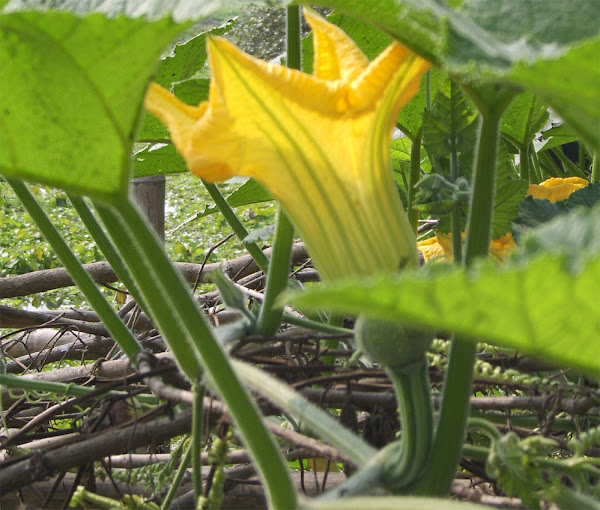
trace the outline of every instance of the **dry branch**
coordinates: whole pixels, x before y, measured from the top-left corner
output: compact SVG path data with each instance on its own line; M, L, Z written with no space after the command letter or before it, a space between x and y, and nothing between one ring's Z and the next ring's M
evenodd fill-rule
M64 267L51 269L37 271L20 275L0 278L0 299L19 297L75 285ZM232 279L238 279L256 272L260 270L249 254L232 260L205 265L199 283L205 282L207 275L219 269ZM109 284L118 280L117 276L107 262L96 262L83 266L95 282L99 284ZM175 263L187 281L192 283L196 282L202 265L191 263ZM295 243L292 252L292 261L297 264L308 257L303 243ZM268 257L271 253L271 248L263 250Z

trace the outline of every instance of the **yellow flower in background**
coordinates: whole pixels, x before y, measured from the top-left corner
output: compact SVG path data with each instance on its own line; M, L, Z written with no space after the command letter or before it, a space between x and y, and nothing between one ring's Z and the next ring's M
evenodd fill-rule
M425 262L432 260L452 262L452 241L451 234L447 234L437 233L436 236L430 238L424 241L418 242L418 248L423 256ZM498 238L491 241L489 251L489 256L498 261L503 261L510 251L516 248L516 244L510 232ZM463 231L462 238L464 244L465 234Z
M326 281L347 276L368 275L381 271L395 271L401 266L415 267L418 261L415 238L406 218L392 177L389 150L393 125L400 109L417 92L420 79L430 64L395 42L370 63L355 44L340 28L305 10L305 15L314 33L314 75L260 61L246 54L224 39L213 37L207 41L212 77L208 101L196 106L186 105L157 84L151 85L146 98L146 108L169 127L172 139L193 173L209 181L221 181L236 175L256 178L277 198L292 220L304 240L322 279Z
M585 179L577 177L570 177L566 178L551 178L544 181L538 185L530 185L527 192L526 196L531 196L536 199L546 199L553 203L559 201L567 199L572 193L588 185L590 182ZM447 261L452 262L452 248L451 235L447 234L437 233L435 236L418 243L418 248L426 263L430 260ZM490 256L498 261L503 261L510 252L517 246L510 232L490 242ZM464 243L465 234L463 231L462 237Z
M566 178L550 178L537 185L530 185L528 189L527 195L531 196L536 199L546 199L553 203L566 199L575 191L587 186L590 183L585 179L578 177L570 177Z

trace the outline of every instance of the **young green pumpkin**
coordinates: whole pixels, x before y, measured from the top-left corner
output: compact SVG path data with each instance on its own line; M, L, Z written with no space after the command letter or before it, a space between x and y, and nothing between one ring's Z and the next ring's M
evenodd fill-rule
M394 385L402 431L401 441L388 445L385 457L385 476L383 483L389 491L398 492L408 489L419 478L429 458L434 432L433 415L427 362L425 354L435 335L430 331L407 327L400 324L360 316L355 325L354 332L358 348L373 361L386 368L387 373Z

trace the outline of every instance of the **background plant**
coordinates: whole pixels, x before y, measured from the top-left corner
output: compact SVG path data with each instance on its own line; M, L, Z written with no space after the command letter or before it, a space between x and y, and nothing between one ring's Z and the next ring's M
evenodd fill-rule
M394 141L392 155L408 207L413 208L413 184L431 170L449 178L466 177L478 201L459 204L437 223L440 232L454 230L455 252L464 224L467 228L466 263L487 250L487 240L513 229L513 223L530 226L557 219L528 234L518 231L523 249L504 269L485 264L466 275L465 270L433 267L421 273L377 282L358 282L304 294L293 299L308 314L311 307L359 313L455 331L458 337L448 363L446 346L436 342L430 358L434 366L468 374L477 350L474 341L484 338L500 346L482 350L507 364L515 351L502 352L508 346L582 371L587 377L546 367L528 380L525 372L514 373L477 366L475 382L493 394L513 392L517 397L540 391L559 391L551 409L544 407L509 420L531 427L537 413L545 413L542 433L553 438L553 443L520 443L511 435L500 438L483 425L484 435L473 430L463 452L473 473L497 478L508 493L517 494L532 505L542 496L565 507L596 504L597 459L593 450L597 399L597 327L592 303L597 301L595 282L597 271L597 209L571 211L577 204L594 205L598 187L591 185L573 195L568 201L554 206L533 199L521 200L526 185L553 175L583 175L597 181L598 109L591 92L599 71L591 59L598 46L597 28L585 2L571 4L551 12L540 2L502 4L510 15L499 24L487 2L453 2L461 5L451 12L443 2L384 2L375 10L369 2L329 2L322 2L341 11L332 17L373 57L389 40L388 36L344 14L350 12L393 35L434 62L452 77L452 82L435 70L400 116L398 126L407 136ZM3 121L8 127L2 146L17 148L13 153L0 152L2 172L9 178L29 177L93 195L113 233L116 245L152 242L138 239L134 229L99 202L122 198L127 159L131 148L125 137L106 143L112 132L101 115L97 125L74 122L81 130L76 142L57 155L68 155L74 168L97 169L99 160L115 179L85 179L85 173L43 173L56 162L40 151L34 165L18 168L10 162L26 153L33 127L43 123L51 138L58 123L33 101L28 127L19 132L10 121L18 67L8 67L2 76ZM157 75L159 81L175 71L174 93L194 103L207 91L199 41L192 41L164 61ZM137 50L145 28L154 29L141 59L146 66L129 97L138 108L153 62L169 39L186 26L172 27L169 23L119 19L105 26L123 24L114 32L133 37L128 43ZM181 162L169 146L167 134L146 118L137 134L143 151L136 154L134 168L138 175L149 175L162 165L170 171L182 171ZM159 281L141 292L139 302L149 306L165 338L175 346L187 375L197 374L201 356L192 353L187 362L170 321L153 302L167 288ZM93 28L106 22L92 17L76 21L64 15L2 14L3 32L25 26L46 30L49 22L56 29L63 21ZM119 110L109 88L120 79L117 73L100 88L123 133L134 132L133 108ZM470 376L446 391L444 406L457 404L464 416L471 383ZM592 460L579 459L582 448L574 448L576 456L557 462L547 456L570 455L564 440L589 428L585 441ZM232 328L210 332L224 342L235 341L251 330L252 313ZM448 480L454 476L460 452L435 449ZM529 470L545 470L546 477L525 485L515 484L526 456ZM341 441L334 426L319 433L348 456L357 448ZM185 323L181 290L168 292L170 313ZM584 141L574 163L567 159L557 145L574 139ZM566 124L543 131L548 103L565 119ZM302 420L313 427L324 419L318 410L304 412ZM580 497L558 482L566 477L588 493ZM544 11L534 18L549 23L519 28L538 8ZM81 139L100 141L89 154L80 154ZM124 343L125 332L114 335L130 353L143 336ZM506 471L497 471L492 457L507 454ZM250 181L239 190L255 189L249 202L266 198ZM41 97L34 85L19 97L24 101ZM179 392L177 398L196 403L203 393L197 388L196 396ZM304 44L305 65L310 66L311 51L309 38ZM462 446L462 424L457 421L455 446ZM194 245L174 256L196 258ZM26 382L5 378L2 384L24 388ZM57 85L61 97L79 84ZM508 419L489 410L485 413L488 421ZM72 387L52 387L51 391L71 395ZM294 396L278 403L292 412ZM366 455L356 455L353 461L366 469ZM35 256L31 263L53 264L49 258ZM527 90L511 102L515 85ZM244 295L233 296L238 308L245 306ZM44 97L53 98L53 83L49 81ZM517 40L517 53L502 53ZM500 132L497 154L480 147L494 147ZM104 41L110 46L112 32L107 28ZM193 54L196 68L184 65ZM488 458L487 475L479 464ZM128 32L127 23L143 30ZM42 66L39 71L51 76L51 70ZM473 223L474 216L483 218L479 226ZM430 492L425 474L423 491ZM332 329L328 331L344 335L348 331ZM472 140L479 136L478 153ZM469 230L485 234L469 237ZM565 88L565 76L574 79ZM474 117L478 109L483 120Z

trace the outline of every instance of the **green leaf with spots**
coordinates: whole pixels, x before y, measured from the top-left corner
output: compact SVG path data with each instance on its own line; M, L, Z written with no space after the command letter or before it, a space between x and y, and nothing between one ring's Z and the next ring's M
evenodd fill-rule
M39 182L108 201L118 201L127 194L130 154L146 88L159 56L169 41L185 27L167 19L151 22L143 19L109 18L96 14L81 18L67 12L15 12L0 14L0 168L0 173L12 177Z
M288 295L286 301L308 310L324 308L339 313L350 313L453 332L472 342L486 341L499 346L515 348L524 353L553 362L562 367L573 367L594 375L600 374L600 317L597 304L600 300L600 208L590 209L580 208L575 213L561 217L528 236L525 249L520 257L515 253L514 263L501 266L487 260L469 271L445 264L430 265L431 269L397 275L385 275L369 280L354 280L312 289L300 294Z
M133 155L132 160L133 177L144 177L162 174L169 174L187 172L187 167L185 162L172 144L162 145L164 144L154 144L146 147Z
M133 1L111 0L9 0L6 9L12 11L38 10L36 11L59 10L72 13L82 17L95 13L99 13L109 17L124 16L132 18L139 18L143 16L154 20L170 16L178 22L210 14L220 6L223 0L204 0L200 2L193 0L137 0ZM4 3L0 1L0 6Z

